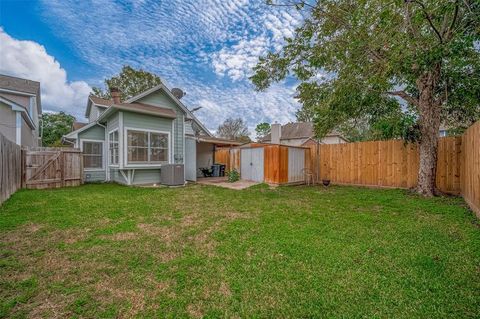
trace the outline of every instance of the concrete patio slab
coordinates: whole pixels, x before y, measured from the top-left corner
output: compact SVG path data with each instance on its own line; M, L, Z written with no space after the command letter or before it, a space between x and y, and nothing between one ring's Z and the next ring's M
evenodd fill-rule
M244 189L260 183L257 182L241 180L233 183L228 182L227 177L209 177L207 178L198 178L197 181L198 184L209 185L217 186L236 190L239 190Z

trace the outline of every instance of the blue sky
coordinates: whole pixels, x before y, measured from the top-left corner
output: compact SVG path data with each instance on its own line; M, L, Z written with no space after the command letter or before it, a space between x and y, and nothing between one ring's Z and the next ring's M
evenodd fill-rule
M246 120L251 132L257 123L264 121L285 123L294 119L294 113L299 106L293 97L295 93L295 82L291 80L274 85L265 92L255 92L248 78L259 57L272 50L279 50L284 42L284 38L292 35L295 27L302 21L302 16L293 9L267 6L263 0L252 1L242 0L221 1L205 0L185 0L151 1L147 0L33 1L1 0L0 5L0 73L29 78L41 81L43 93L42 99L44 110L55 111L64 110L82 120L88 94L92 86L102 85L104 78L114 75L126 64L153 72L159 75L169 87L179 87L188 92L184 100L190 108L202 106L197 115L213 131L226 117L241 117Z

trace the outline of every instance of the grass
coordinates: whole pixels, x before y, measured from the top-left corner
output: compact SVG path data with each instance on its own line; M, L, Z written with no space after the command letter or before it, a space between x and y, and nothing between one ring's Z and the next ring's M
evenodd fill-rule
M469 318L480 318L480 226L474 216L459 198L424 199L401 190L379 190L349 187L282 187L271 189L263 185L240 191L195 185L182 188L137 188L106 184L51 190L19 191L0 207L0 317L22 318L27 317L111 318L126 317L228 317Z

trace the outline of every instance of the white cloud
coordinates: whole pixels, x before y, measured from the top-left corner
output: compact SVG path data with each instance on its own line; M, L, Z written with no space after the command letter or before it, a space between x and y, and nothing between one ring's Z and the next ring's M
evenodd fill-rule
M196 114L209 129L214 130L228 117L243 117L251 130L256 124L263 121L284 123L294 120L294 114L299 105L293 97L295 89L283 83L275 84L265 92L255 92L247 79L259 57L271 50L278 50L284 42L283 37L293 36L294 28L302 21L302 16L294 10L268 6L262 1L234 0L225 1L207 0L181 0L159 1L132 0L119 2L114 0L80 1L66 0L58 1L42 0L42 12L45 22L79 58L80 62L95 70L88 82L97 85L103 82L103 77L117 73L124 64L154 72L170 83L169 87L180 87L188 92L185 101L190 108L203 106ZM76 107L84 112L85 100Z
M277 51L281 49L285 38L293 37L295 29L303 19L301 15L281 11L276 14L270 13L265 13L259 21L263 21L261 32L250 38L242 39L236 44L232 46L223 48L212 56L211 62L215 72L219 75L224 76L226 75L234 81L245 79L252 74L252 69L258 61L258 57L266 55L270 51Z
M47 53L44 47L37 43L32 41L18 40L13 38L0 28L0 73L13 76L39 81L41 85L41 95L43 109L46 111L65 111L78 117L82 118L88 95L92 88L85 81L80 81L68 82L66 72L55 58Z

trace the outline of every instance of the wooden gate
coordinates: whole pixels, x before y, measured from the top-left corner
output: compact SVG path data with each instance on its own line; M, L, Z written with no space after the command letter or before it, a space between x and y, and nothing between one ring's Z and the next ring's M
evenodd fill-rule
M83 183L83 165L82 154L79 149L65 148L31 148L22 151L23 155L23 166L22 187L32 189L56 188L68 186L77 186Z

